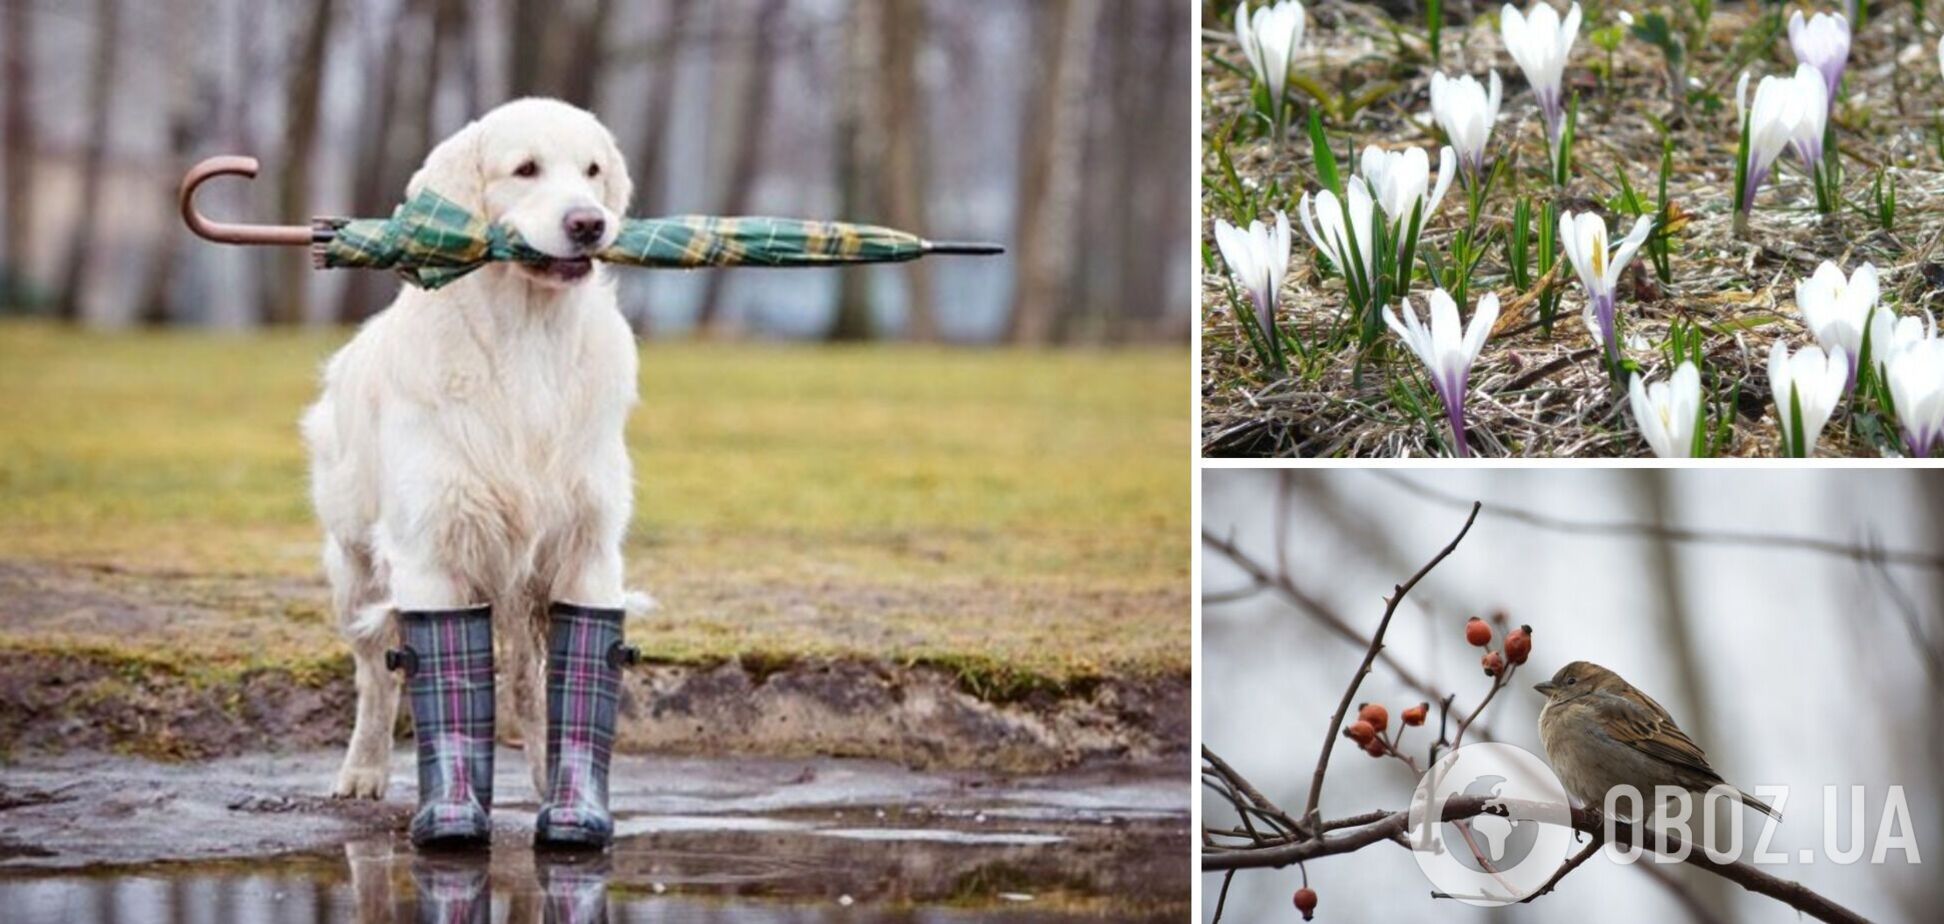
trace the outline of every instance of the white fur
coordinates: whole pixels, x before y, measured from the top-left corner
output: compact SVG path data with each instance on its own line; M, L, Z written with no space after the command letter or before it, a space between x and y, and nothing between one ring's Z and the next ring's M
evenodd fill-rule
M642 602L624 590L621 544L631 511L633 481L622 430L637 395L637 350L603 267L572 283L520 265L490 264L434 292L408 287L327 364L322 396L301 421L311 456L313 500L326 534L324 560L338 617L356 655L357 720L335 791L338 796L380 798L386 785L400 681L383 666L383 651L395 638L394 612L492 604L501 680L510 685L514 727L524 742L537 789L545 790L545 623L550 600L613 608ZM612 241L632 191L626 168L610 134L592 115L555 100L527 99L502 105L437 145L408 185L407 196L429 187L475 213L513 225L536 249L565 259L580 255L562 231L563 215L571 209L601 208L608 222L600 247ZM527 160L539 167L537 177L516 175Z

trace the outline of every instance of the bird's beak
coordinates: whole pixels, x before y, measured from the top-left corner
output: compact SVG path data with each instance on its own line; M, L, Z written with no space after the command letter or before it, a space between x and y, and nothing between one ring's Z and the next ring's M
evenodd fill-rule
M1533 689L1541 694L1549 697L1558 687L1549 681L1534 685Z

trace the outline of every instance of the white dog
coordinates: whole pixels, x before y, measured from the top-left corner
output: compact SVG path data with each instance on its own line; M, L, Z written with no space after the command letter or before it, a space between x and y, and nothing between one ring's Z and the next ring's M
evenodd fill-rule
M398 610L450 609L491 603L499 664L538 792L546 792L545 624L550 600L617 609L625 604L621 545L631 509L632 483L623 425L637 397L637 358L632 332L618 311L612 284L588 256L614 242L633 184L611 135L590 113L554 100L526 99L502 105L439 144L408 184L408 197L428 188L486 219L505 223L554 261L540 266L494 262L434 292L408 287L327 364L322 396L301 421L311 457L313 500L325 531L324 561L338 618L354 649L358 700L355 728L334 791L340 797L382 798L388 779L400 680L384 666Z

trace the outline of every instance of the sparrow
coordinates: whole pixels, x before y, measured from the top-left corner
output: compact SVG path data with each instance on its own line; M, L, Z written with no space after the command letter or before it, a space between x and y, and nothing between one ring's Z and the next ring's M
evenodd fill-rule
M1548 699L1539 714L1539 734L1549 762L1568 792L1590 808L1602 808L1609 788L1630 783L1651 804L1656 786L1674 786L1700 795L1715 786L1727 786L1743 803L1778 820L1780 816L1770 805L1728 784L1708 763L1702 750L1679 728L1664 707L1611 671L1588 661L1575 661L1561 668L1552 679L1533 688Z

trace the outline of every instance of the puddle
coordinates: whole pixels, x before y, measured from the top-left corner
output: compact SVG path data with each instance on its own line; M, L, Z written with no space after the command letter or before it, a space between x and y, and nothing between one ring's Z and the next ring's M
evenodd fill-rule
M158 764L112 757L57 758L0 768L0 919L27 924L442 921L463 922L711 922L1175 921L1188 915L1190 883L1188 793L1183 774L1110 772L1026 779L917 772L869 761L713 761L626 757L617 760L614 800L620 837L607 856L576 860L534 854L529 845L535 801L519 754L501 751L493 851L465 856L416 855L400 833L411 806L410 755L401 754L388 800L346 804L317 796L335 768L336 754L243 758L192 765Z

